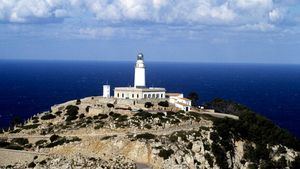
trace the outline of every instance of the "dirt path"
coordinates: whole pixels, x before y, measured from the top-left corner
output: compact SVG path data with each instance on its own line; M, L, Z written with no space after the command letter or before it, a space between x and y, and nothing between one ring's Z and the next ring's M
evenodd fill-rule
M42 159L46 158L47 156L48 155L44 153L40 153L31 151L24 151L16 150L4 149L0 148L0 166L4 166L22 162L23 163L25 161L31 162L34 158L34 157L38 155L39 158Z

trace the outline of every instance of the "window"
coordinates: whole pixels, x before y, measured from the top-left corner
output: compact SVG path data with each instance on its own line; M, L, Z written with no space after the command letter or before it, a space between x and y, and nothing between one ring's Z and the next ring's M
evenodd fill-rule
M122 98L124 98L124 93L122 93Z
M148 94L148 98L151 98L151 94Z
M132 94L132 98L134 98L134 94Z
M161 94L161 98L163 98L163 94Z
M119 98L119 93L117 93L117 97Z
M152 98L155 98L155 94L152 94Z
M148 95L144 94L144 98L147 98L147 96Z
M159 94L156 94L156 98L159 98Z
M136 97L139 98L139 97L138 93Z

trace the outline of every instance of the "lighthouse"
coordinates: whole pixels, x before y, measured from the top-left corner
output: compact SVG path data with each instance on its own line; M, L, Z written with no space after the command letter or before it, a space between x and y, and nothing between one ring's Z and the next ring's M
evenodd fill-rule
M166 92L165 88L155 87L151 87L147 88L146 85L145 70L144 57L142 53L138 53L136 62L135 66L134 79L134 87L128 86L130 87L115 87L114 90L114 98L123 99L165 99L165 92Z
M137 55L137 59L135 67L134 85L135 88L142 88L146 86L145 77L145 72L144 57L142 53L140 53Z

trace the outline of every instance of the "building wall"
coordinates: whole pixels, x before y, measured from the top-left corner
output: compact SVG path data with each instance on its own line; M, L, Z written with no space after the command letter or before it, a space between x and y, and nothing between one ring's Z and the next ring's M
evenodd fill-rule
M178 102L189 105L190 107L191 105L191 100L187 100L183 98L178 98L177 101Z
M156 98L158 99L165 98L165 92L149 92L133 91L121 91L115 90L114 95L115 98L130 99L152 99Z

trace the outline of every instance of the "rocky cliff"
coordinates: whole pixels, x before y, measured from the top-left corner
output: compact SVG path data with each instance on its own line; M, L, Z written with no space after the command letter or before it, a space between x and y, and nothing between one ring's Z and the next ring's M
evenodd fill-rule
M299 141L294 137L268 120L239 105L226 102L213 102L207 105L220 111L237 115L239 119L218 118L210 116L196 109L191 112L178 111L171 105L167 107L162 107L156 102L152 100L152 106L145 108L145 102L129 102L122 100L106 99L99 97L91 97L80 100L76 100L53 106L50 111L37 114L23 124L2 133L0 142L1 150L14 151L20 160L12 160L0 159L1 168L22 168L26 167L39 168L171 168L249 168L297 168L299 164ZM34 153L32 160L22 160L23 155L27 153Z

